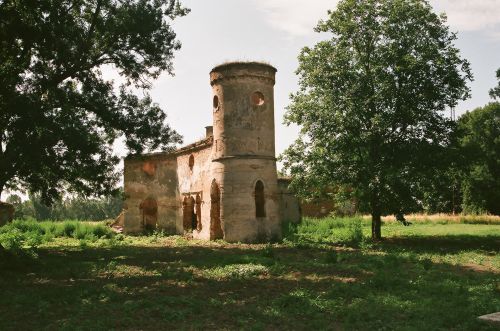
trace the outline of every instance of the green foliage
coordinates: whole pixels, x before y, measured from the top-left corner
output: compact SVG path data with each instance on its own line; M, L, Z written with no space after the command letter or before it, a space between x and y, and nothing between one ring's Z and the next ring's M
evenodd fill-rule
M98 221L106 219L113 219L117 217L122 210L123 206L123 199L122 195L116 195L108 196L96 199L91 199L79 196L62 200L57 200L49 206L45 205L41 200L40 195L31 195L28 201L21 201L20 197L14 195L10 195L6 202L12 203L15 208L15 212L14 219L22 219L51 220L62 220L71 219L75 220Z
M347 217L343 218L331 217L319 219L309 218L304 218L300 224L288 228L283 234L285 242L300 246L307 246L307 244L312 242L323 243L331 243L357 247L364 241L363 226L367 224L361 217Z
M462 179L463 209L465 213L475 213L480 214L485 212L500 215L500 107L500 103L495 102L474 110L463 115L458 121L460 138L459 142L464 159L464 165Z
M287 123L294 123L302 127L300 138L283 154L284 166L292 176L292 188L304 197L313 189L313 193L324 187L350 187L366 206L360 211L366 211L373 215L374 225L372 233L373 238L380 237L380 215L401 212L405 213L420 209L421 194L418 184L438 169L447 167L440 156L450 144L455 123L444 116L444 112L469 96L468 81L473 80L469 65L454 45L457 36L448 30L445 17L436 15L427 1L393 0L360 1L345 0L340 2L336 10L329 12L329 19L319 22L316 31L329 33L331 39L320 42L311 48L305 47L300 54L298 71L300 90L294 94L286 116Z
M428 214L443 213L455 214L462 212L462 196L461 183L463 163L463 156L457 154L461 152L454 148L443 152L443 158L446 157L452 158L447 169L436 169L435 173L429 175L419 188L422 192L422 208L424 212Z
M116 235L110 228L101 223L93 223L74 221L55 222L51 221L38 222L31 220L26 221L22 220L16 220L0 228L0 243L7 249L20 250L24 248L37 248L40 244L49 242L56 238L73 238L87 241L94 242L101 238L106 239L111 239Z
M17 251L21 250L24 244L25 239L26 239L22 232L17 229L15 229L12 231L0 233L0 243L5 249L13 251Z
M267 267L262 265L254 264L251 263L247 264L232 264L221 267L212 268L204 271L204 276L208 278L217 279L246 279L265 274L269 271Z
M5 187L40 192L43 202L49 202L66 190L90 196L97 196L111 192L119 178L115 168L119 160L112 152L112 144L122 136L129 152L138 153L144 150L167 149L180 142L182 138L165 123L166 115L148 94L152 81L163 72L173 74L172 61L174 52L181 47L172 28L172 20L187 13L178 0L141 1L92 0L72 1L58 0L36 1L20 1L6 0L0 6L0 153L0 193ZM111 80L106 80L101 72L107 67L115 67L125 83L119 87Z
M29 256L30 257L36 257L37 255L35 251L36 249L47 237L42 235L31 227L25 227L24 230L17 228L13 228L9 231L0 231L0 246L8 252L13 255L19 257ZM2 265L4 261L0 261L0 266Z
M498 85L490 90L490 96L494 99L500 99L500 69L498 69L496 73L496 76L498 80Z

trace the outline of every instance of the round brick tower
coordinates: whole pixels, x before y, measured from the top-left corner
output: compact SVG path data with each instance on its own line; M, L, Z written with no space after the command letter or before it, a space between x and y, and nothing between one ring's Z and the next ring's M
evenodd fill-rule
M220 187L221 196L220 217L225 240L232 242L261 242L281 238L275 151L274 116L274 89L276 69L268 64L252 62L234 62L217 66L210 72L210 80L213 91L213 162L214 176Z

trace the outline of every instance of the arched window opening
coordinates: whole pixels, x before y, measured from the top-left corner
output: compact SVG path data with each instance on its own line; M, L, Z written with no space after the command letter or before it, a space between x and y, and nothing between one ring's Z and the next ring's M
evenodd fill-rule
M193 198L189 196L185 196L183 200L183 229L186 231L191 231L193 228L193 219L196 220L196 216L194 210L195 205L194 200ZM195 226L196 228L196 223Z
M210 239L223 239L224 235L223 233L220 215L220 190L218 185L215 179L212 181L210 195L211 200L210 217Z
M189 159L188 164L191 171L193 170L194 164L194 155L191 154L189 157Z
M196 203L195 199L192 196L188 199L190 199L190 203L191 209L190 207L191 213L191 221L190 226L191 224L190 230L192 230L196 229L197 225L197 216L195 211Z
M258 180L255 186L255 201L256 213L256 217L266 217L265 207L265 203L264 186L261 180Z
M157 215L158 209L157 202L153 197L149 197L140 203L139 207L141 211L142 217L142 225L144 229L148 230L152 230L156 228L157 224Z
M198 195L197 193L195 201L196 207L195 205L196 219L196 228L199 232L200 231L202 230L201 215L201 205L202 201L199 193Z
M214 111L218 111L219 109L219 99L217 95L214 95L213 100L213 107Z

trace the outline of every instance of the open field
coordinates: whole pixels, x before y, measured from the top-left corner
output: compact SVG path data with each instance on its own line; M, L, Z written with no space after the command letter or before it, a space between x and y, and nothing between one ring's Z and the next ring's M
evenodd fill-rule
M500 310L500 225L428 222L416 223L409 227L390 222L383 225L384 242L375 244L364 238L369 232L369 222L361 219L327 219L323 220L306 220L297 228L288 230L287 238L281 243L270 245L253 245L187 240L179 236L164 236L160 233L138 237L102 235L99 239L91 229L79 240L76 235L48 237L36 251L38 257L16 257L3 261L0 271L0 330L46 329L91 330L120 329L130 330L191 329L262 330L279 329L384 330L495 330L490 326L477 321L477 316Z

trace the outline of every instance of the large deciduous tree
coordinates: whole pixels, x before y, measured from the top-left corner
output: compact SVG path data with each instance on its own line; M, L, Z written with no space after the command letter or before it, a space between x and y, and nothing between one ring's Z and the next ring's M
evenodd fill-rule
M283 154L284 166L292 175L292 186L300 193L306 194L313 187L347 187L353 190L372 217L372 238L381 239L381 215L388 213L402 213L419 203L419 186L441 162L440 153L449 145L454 123L444 115L447 109L455 107L458 101L470 97L467 83L472 77L468 62L461 57L454 43L456 36L446 25L446 16L435 14L426 0L342 0L335 11L329 12L329 19L319 22L316 31L329 33L331 39L320 42L311 48L305 47L300 54L298 71L300 90L293 95L285 119L289 123L296 123L302 128L298 140Z
M28 189L33 192L40 192L46 202L59 196L65 189L93 196L109 192L115 185L118 177L114 169L118 161L112 152L112 145L119 136L124 136L126 146L131 153L168 148L181 140L180 136L165 123L166 114L151 99L148 94L152 81L163 72L172 73L173 52L181 47L171 26L172 20L187 13L177 0L0 0L0 193L5 188ZM113 81L104 79L102 74L103 68L115 68L125 82L118 88ZM136 96L142 91L143 98Z

